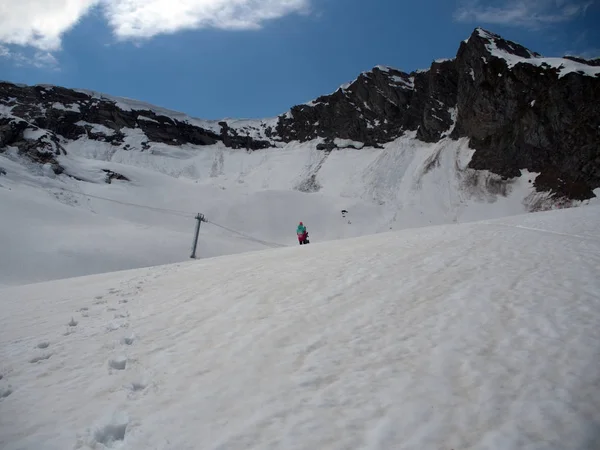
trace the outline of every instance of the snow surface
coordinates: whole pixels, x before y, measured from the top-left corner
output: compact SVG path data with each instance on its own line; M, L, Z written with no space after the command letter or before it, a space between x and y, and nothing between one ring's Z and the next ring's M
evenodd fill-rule
M294 229L300 219L306 223L313 243L414 227L470 221L524 213L532 209L571 206L555 204L543 194L535 193L531 184L537 175L523 171L522 177L505 186L505 196L498 189L502 184L496 175L466 169L473 152L466 140L454 141L445 139L433 145L414 140L414 133L385 145L383 149L370 148L337 150L329 154L316 150L317 141L249 152L225 148L221 145L198 147L189 145L180 147L154 143L146 150L141 147L146 138L141 129L123 129L129 149L85 138L62 144L68 153L57 158L67 174L56 176L50 166L41 167L20 158L16 151L9 149L0 155L0 164L7 172L0 180L0 246L11 258L0 258L0 284L12 285L184 261L190 258L196 214L203 213L210 222L201 226L197 255L202 258L297 244ZM106 185L107 170L123 175L131 181L114 180Z
M137 120L147 121L148 122L159 123L159 122L151 118L141 115L140 114L137 118Z
M415 85L414 84L414 77L410 77L406 79L395 75L390 77L393 82L405 88L410 89L414 89Z
M441 134L442 137L450 136L454 130L456 125L456 120L458 116L458 109L457 107L453 107L448 110L450 114L451 118L451 126L446 131Z
M360 149L364 147L364 143L361 142L348 139L335 138L333 141L336 146L340 148L353 147L357 149Z
M24 139L31 140L37 140L47 135L46 131L40 128L34 128L36 129L28 128L24 130L23 135Z
M12 112L13 108L17 105L10 105L0 104L0 115L6 117L14 117L12 114Z
M80 108L78 104L74 103L75 104L64 105L61 103L56 102L52 104L52 108L59 110L75 112L80 113Z
M89 128L90 128L92 132L96 133L100 133L105 135L110 136L115 134L115 131L103 125L94 123L90 123L82 120L79 121L74 124L76 125Z
M377 64L376 68L381 71L384 72L389 72L392 68L388 66L378 65Z
M600 277L600 206L589 206L474 223L421 228L346 240L226 256L212 259L0 289L3 313L0 317L0 446L3 450L124 449L387 449L596 449L600 440Z

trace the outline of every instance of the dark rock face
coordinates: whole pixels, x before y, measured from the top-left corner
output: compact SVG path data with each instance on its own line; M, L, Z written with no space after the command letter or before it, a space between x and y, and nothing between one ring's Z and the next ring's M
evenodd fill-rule
M304 141L321 137L329 141L335 138L355 140L371 146L392 140L401 135L405 114L413 95L414 78L406 73L386 67L376 67L372 71L361 74L355 81L331 94L318 98L310 104L294 106L286 115L280 116L276 130L278 135L286 142L294 140Z
M221 141L234 148L247 148L254 149L265 148L271 145L269 141L256 140L249 136L239 136L238 131L232 128L226 128L219 133L200 126L157 113L149 109L135 109L123 107L113 100L74 90L53 86L23 86L2 82L0 86L0 104L10 108L11 120L4 118L3 127L9 121L22 120L21 124L14 127L5 127L0 129L0 147L11 145L13 141L21 139L17 134L28 128L39 127L65 139L76 140L83 136L114 145L122 145L125 138L124 129L140 128L149 141L142 144L141 150L147 148L149 143L154 142L177 146L183 144L202 145L211 145ZM24 153L29 154L24 148L19 147Z
M280 117L277 127L277 133L286 141L298 140L305 141L321 137L325 139L322 149L337 148L332 142L334 138L354 140L375 147L400 137L407 131L417 131L417 138L427 142L435 142L452 126L453 120L450 111L456 104L458 78L454 62L449 61L434 62L429 70L408 74L391 68L378 66L371 71L362 74L353 82L330 95L319 97L310 104L295 106L285 115Z
M29 124L22 120L16 120L5 117L0 117L0 153L2 153L10 146L17 148L18 152L27 156L34 162L42 164L50 164L55 173L59 175L63 171L56 159L56 156L66 153L64 149L60 144L58 137L54 135Z
M220 140L228 147L236 149L240 149L255 150L268 148L273 145L268 140L258 140L251 138L248 133L244 136L240 135L236 129L230 127L224 120L218 123L221 127Z
M551 61L541 59L540 54L477 27L466 41L461 43L454 59L433 62L429 69L408 73L387 67L377 66L331 94L319 97L308 104L294 106L271 124L200 121L134 102L129 104L97 94L51 86L21 86L0 82L0 107L9 112L0 114L0 153L10 145L34 161L51 164L60 171L55 157L65 151L61 143L85 137L128 150L146 151L156 142L176 146L187 144L202 146L220 142L233 149L257 150L295 141L322 140L316 148L328 152L341 148L379 147L411 131L424 142L436 142L445 137L455 138L468 137L475 152L469 167L476 169L487 169L508 179L520 175L522 168L541 173L534 184L538 189L575 199L594 197L593 189L600 187L600 70L600 59L590 60L571 56ZM137 144L125 143L130 129L139 129L146 138ZM575 70L564 70L570 64Z
M491 55L486 46L492 41L500 48L516 49L515 54L527 58L537 55L513 43L508 43L496 35L476 30L467 43L461 44L456 61L459 77L458 94L458 115L453 137L469 136L471 147L477 149L469 166L476 169L486 169L506 177L520 176L520 168L541 173L535 184L538 189L577 199L593 197L592 190L600 185L600 132L598 128L600 113L600 78L571 72L561 77L558 70L524 63L509 68L505 59Z
M442 137L442 133L450 130L454 119L450 112L456 105L458 77L454 60L432 63L431 69L425 75L418 78L417 87L421 92L412 106L421 119L417 123L417 138L427 142L436 142Z

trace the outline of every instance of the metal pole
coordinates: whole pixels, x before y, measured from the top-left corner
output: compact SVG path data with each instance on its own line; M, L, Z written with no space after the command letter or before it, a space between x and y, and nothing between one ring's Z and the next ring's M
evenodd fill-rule
M201 222L205 220L203 214L198 214L195 218L197 221L195 230L195 234L193 244L192 253L190 257L191 258L195 259L196 257L197 241L198 241L199 233Z

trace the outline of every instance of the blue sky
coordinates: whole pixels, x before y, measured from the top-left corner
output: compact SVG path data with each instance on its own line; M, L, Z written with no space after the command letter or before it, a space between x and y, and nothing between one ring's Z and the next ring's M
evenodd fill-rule
M158 0L4 0L8 3L7 14L0 14L0 79L29 84L43 83L90 89L109 94L134 98L208 119L231 117L270 117L283 113L292 106L333 91L340 85L378 64L393 66L408 72L429 66L434 59L454 57L461 40L467 38L476 26L481 26L548 56L571 54L600 57L600 0L421 0L417 1L381 0Z

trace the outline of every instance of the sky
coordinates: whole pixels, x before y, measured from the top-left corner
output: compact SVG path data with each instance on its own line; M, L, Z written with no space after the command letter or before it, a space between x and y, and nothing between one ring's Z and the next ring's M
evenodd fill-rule
M113 95L133 98L207 119L272 117L286 112L289 108L328 93L378 64L388 65L408 72L428 67L434 59L454 57L461 41L469 36L475 27L480 26L547 56L577 55L587 57L600 56L600 0L423 0L410 2L399 0L216 0L3 0L0 5L0 80L29 84L50 84L89 89Z

